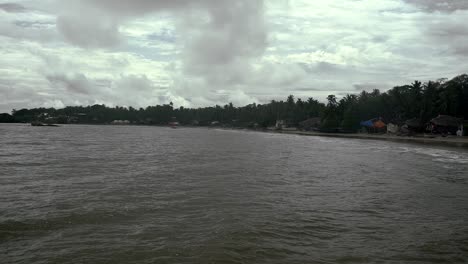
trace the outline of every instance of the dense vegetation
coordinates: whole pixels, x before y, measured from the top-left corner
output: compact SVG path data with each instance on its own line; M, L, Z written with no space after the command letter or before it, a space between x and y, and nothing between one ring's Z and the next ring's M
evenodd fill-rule
M450 80L444 79L423 83L416 81L409 85L397 86L383 93L376 89L371 92L363 91L359 94L350 94L340 99L333 95L328 96L326 105L312 98L306 100L296 99L291 95L284 101L274 101L264 104L252 104L240 107L236 107L231 104L220 106L197 108L174 108L172 103L137 109L130 107L109 107L102 105L66 107L62 109L44 108L13 110L11 115L3 113L0 117L0 122L25 122L51 120L57 123L83 123L96 124L109 123L115 120L127 120L135 124L145 124L164 125L174 119L183 124L208 125L215 121L225 125L240 126L250 126L257 125L261 127L273 126L278 119L284 120L291 125L296 125L301 121L311 117L321 117L323 128L333 128L340 127L347 130L354 130L359 128L359 121L379 117L384 120L400 123L407 119L417 118L425 122L440 114L445 114L468 119L468 75L464 74Z

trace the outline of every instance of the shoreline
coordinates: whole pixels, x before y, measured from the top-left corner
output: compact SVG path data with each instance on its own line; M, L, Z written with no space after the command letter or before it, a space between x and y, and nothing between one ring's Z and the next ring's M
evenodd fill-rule
M439 136L434 138L424 137L416 137L400 136L384 134L377 135L369 134L351 134L329 133L318 132L298 131L274 131L266 130L262 132L267 132L283 134L287 134L307 136L327 137L338 138L360 139L371 140L391 141L394 142L411 143L450 146L455 147L468 148L468 137L463 137L451 136L443 138Z
M390 141L404 143L411 143L429 145L434 145L464 148L468 148L468 137L463 137L453 136L443 137L439 136L435 137L413 136L414 137L404 136L400 136L385 134L367 134L353 133L349 134L341 133L329 133L309 131L290 130L288 131L259 129L239 128L215 127L182 126L179 128L201 128L229 130L246 130L254 132L284 134L307 136L323 137L356 139ZM162 125L122 125L100 124L64 124L67 125L82 125L125 126L137 126L160 127L169 127ZM4 123L7 124L27 124L25 123Z

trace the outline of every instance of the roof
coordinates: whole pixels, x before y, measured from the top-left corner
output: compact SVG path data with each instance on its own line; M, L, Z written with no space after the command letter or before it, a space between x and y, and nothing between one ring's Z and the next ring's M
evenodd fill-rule
M374 118L369 120L360 122L360 125L365 127L369 127L382 128L386 126L386 124L379 118Z
M375 121L373 125L374 125L375 128L382 128L386 126L386 125L383 121L379 120Z
M415 128L419 128L422 127L422 123L421 119L415 118L411 118L413 119L406 120L405 123L409 127Z
M360 125L366 127L373 127L373 121L371 120L367 120L369 121L364 121L360 122Z
M462 119L446 115L440 115L437 117L432 119L430 122L437 126L454 127L458 127L461 123L462 125Z
M305 127L312 126L316 126L320 125L321 121L320 117L313 117L315 118L310 118L301 122L300 121L300 125Z

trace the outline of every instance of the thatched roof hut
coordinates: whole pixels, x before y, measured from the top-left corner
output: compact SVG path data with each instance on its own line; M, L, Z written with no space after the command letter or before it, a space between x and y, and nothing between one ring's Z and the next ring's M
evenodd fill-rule
M379 118L374 118L369 120L360 122L360 125L364 127L372 128L376 128L380 129L386 127L386 124Z
M451 134L456 135L463 123L463 120L461 119L446 115L439 115L438 117L434 118L429 122L432 126L432 132L436 132L444 134Z
M313 117L315 118L310 118L299 123L299 125L302 129L307 130L309 130L313 128L317 128L320 127L321 121L320 117Z
M458 127L462 124L463 120L458 118L446 115L440 115L437 117L432 119L430 122L431 123L434 125L442 127Z
M421 119L415 118L411 118L413 119L406 120L405 123L409 128L419 129L423 127L423 124Z
M424 132L426 128L426 126L421 119L417 118L413 118L405 121L404 126L408 131L420 133Z

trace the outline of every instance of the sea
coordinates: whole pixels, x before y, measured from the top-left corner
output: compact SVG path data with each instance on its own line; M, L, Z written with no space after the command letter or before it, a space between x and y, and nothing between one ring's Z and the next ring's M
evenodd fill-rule
M59 127L34 127L24 124L0 124L0 264L20 263L35 264L65 263L394 263L468 263L468 149L371 140L313 137L248 131L203 128L93 125L63 125Z

